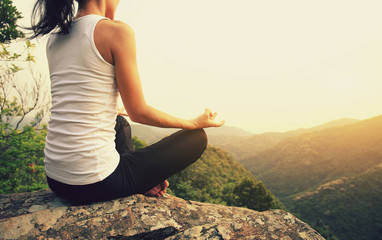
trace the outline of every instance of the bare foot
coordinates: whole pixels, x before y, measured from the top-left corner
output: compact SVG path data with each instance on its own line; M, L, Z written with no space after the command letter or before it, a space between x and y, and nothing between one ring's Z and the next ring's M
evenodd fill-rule
M166 180L164 180L164 181L148 191L143 195L151 196L155 196L159 197L164 195L166 192L166 190L169 185L168 181Z
M170 183L166 180L164 180L161 184L162 188L161 192L163 197L164 194L166 194L166 189L168 188L169 184Z

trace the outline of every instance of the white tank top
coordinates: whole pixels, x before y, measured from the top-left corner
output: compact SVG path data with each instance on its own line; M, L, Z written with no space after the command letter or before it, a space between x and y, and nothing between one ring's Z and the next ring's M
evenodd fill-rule
M117 114L117 101L119 94L116 83L114 66L105 61L96 48L93 35L96 24L101 20L106 18L98 15L88 15L73 21L69 34L52 34L49 38L47 45L47 54L50 72L52 99L51 116L49 121L45 147L45 166L47 176L63 183L74 185L82 185L94 183L103 180L115 170L119 162L119 155L115 148L115 132L114 127Z

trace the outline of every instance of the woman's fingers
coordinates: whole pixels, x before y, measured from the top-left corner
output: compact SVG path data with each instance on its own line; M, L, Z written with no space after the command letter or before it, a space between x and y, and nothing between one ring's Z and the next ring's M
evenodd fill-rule
M205 109L205 113L208 117L209 119L214 120L217 114L217 112L215 112L213 113L210 109L206 108Z
M215 127L219 127L223 125L224 125L225 121L223 120L219 122L216 122L214 121L218 113L216 112L213 113L210 109L206 108L205 111L206 115L207 113L208 119L210 126Z
M225 124L225 120L220 121L219 123L217 123L216 127L219 127Z
M195 126L195 128L203 128L214 127L218 127L222 126L225 122L226 121L215 122L215 119L218 113L216 112L212 112L210 109L206 108L205 107L205 112L196 118L192 120L194 122Z
M214 127L219 127L223 125L224 125L225 121L223 120L219 122L211 121L211 126Z
M209 119L211 113L210 109L206 108L205 109L205 113Z

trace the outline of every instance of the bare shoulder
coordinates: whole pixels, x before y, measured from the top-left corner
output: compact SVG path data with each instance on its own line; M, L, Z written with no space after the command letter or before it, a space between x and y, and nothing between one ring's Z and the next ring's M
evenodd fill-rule
M107 34L110 37L114 39L129 38L134 37L134 32L133 28L129 25L121 21L115 20L107 20L99 22L99 26L103 33Z
M96 26L94 33L94 38L95 44L102 57L111 64L115 65L117 55L118 56L126 56L125 52L129 51L134 54L135 50L135 38L133 29L129 25L125 23L120 21L110 20L100 20Z

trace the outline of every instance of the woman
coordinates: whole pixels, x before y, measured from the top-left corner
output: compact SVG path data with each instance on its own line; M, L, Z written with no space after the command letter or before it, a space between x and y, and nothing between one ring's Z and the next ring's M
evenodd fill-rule
M75 17L73 0L37 0L33 10L32 21L33 38L51 33L47 45L47 52L51 81L52 101L51 114L45 148L45 166L49 186L56 193L70 200L84 203L121 197L139 193L155 196L163 196L168 186L167 178L185 168L197 160L206 148L207 140L203 128L220 126L225 123L214 121L216 114L207 109L204 113L192 120L181 119L162 112L148 105L145 101L137 68L135 43L133 30L125 23L113 20L119 0L78 0L79 9ZM129 123L121 116L117 116L117 99L120 94L127 114L132 121L153 126L168 128L181 128L181 130L144 149L133 151Z

